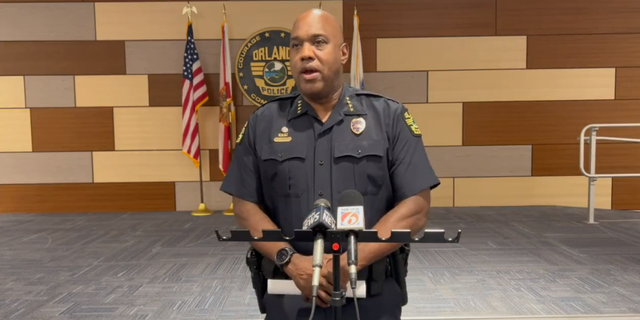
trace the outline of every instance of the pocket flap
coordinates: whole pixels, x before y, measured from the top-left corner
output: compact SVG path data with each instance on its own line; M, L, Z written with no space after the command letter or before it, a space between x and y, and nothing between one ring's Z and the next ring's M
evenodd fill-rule
M294 158L306 159L306 145L297 145L290 143L284 143L273 143L265 145L262 150L260 155L262 160L272 160L283 161Z
M346 156L350 156L358 158L365 156L369 156L373 155L378 156L384 156L384 145L383 141L379 140L370 140L354 140L340 141L335 143L335 148L334 152L336 158Z

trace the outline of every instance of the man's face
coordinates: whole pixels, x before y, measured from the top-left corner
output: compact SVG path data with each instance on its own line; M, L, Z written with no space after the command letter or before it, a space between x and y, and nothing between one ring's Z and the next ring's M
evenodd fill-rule
M341 67L346 61L348 57L346 46L342 46L341 36L339 27L319 15L312 14L299 20L294 27L291 34L290 56L292 73L299 91L308 96L320 99L326 98L334 88L336 83L341 82Z

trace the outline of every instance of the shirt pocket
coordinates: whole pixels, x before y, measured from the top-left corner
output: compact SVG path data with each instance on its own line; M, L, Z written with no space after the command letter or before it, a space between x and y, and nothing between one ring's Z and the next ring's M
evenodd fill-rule
M334 160L336 172L334 176L338 181L338 192L354 188L359 191L362 195L377 195L383 187L387 175L385 153L385 143L381 140L377 140L370 139L366 140L354 140L340 141L335 143L334 156Z
M266 179L271 184L263 186L265 188L273 188L276 195L280 197L301 197L307 190L307 172L305 164L306 156L306 145L296 145L289 143L272 143L264 146L260 155L262 163L263 172L265 173Z

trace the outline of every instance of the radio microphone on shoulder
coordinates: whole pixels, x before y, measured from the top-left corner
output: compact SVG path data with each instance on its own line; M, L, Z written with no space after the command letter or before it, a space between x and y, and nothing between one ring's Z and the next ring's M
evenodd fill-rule
M321 198L316 201L312 211L303 222L303 229L308 229L316 231L313 252L312 297L316 297L317 295L324 253L324 232L331 229L335 229L336 221L333 216L330 202Z
M356 238L357 238L355 230L365 230L364 201L362 194L355 190L346 190L340 194L338 202L337 213L337 230L346 230L350 231L348 237L348 243L347 256L349 272L349 278L353 292L355 291L357 280L357 243Z

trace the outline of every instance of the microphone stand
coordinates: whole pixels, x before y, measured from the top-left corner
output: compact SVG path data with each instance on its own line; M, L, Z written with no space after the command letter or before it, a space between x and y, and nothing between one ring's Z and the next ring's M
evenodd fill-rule
M458 230L456 238L445 238L445 230L424 230L424 235L419 238L411 238L411 232L407 230L397 231L392 231L389 238L379 238L377 230L370 230L351 231L349 230L330 230L326 231L326 239L332 242L333 258L333 288L331 305L333 313L333 320L342 320L342 311L341 307L346 303L346 292L340 288L340 257L347 246L347 237L350 232L356 232L359 243L379 242L394 243L459 243L461 235L461 230ZM230 229L230 237L225 237L220 234L218 229L214 230L219 241L248 242L288 242L292 241L305 242L313 242L315 239L315 231L306 229L298 229L294 230L294 236L290 237L285 237L279 229L271 230L263 230L263 235L261 238L257 237L253 237L247 229Z

